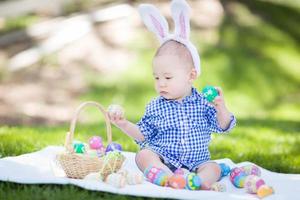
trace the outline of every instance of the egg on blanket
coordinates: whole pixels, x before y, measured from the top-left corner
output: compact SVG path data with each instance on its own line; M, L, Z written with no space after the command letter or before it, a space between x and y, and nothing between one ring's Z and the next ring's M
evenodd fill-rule
M95 181L102 181L100 174L97 172L93 172L95 173L90 173L84 177L84 180Z
M251 164L248 165L240 167L242 168L242 169L246 174L247 175L252 175L261 176L261 172L260 168L255 165Z
M140 173L132 172L128 172L126 176L126 180L129 185L133 185L140 184L144 181L144 176Z
M120 174L114 173L110 174L109 174L106 179L105 182L115 187L120 188L124 187L126 183L126 181L125 177Z
M217 182L213 184L212 183L211 190L219 192L226 192L226 185L219 182Z
M186 189L192 190L196 190L200 189L201 183L200 177L196 174L194 173L190 173L186 175Z
M227 176L230 172L230 168L227 164L223 163L220 163L219 165L221 169L221 177Z
M145 169L144 174L148 181L157 185L165 186L167 183L168 178L169 178L167 173L163 170L159 168L150 166L149 167Z
M230 173L230 180L234 186L240 188L244 187L245 180L247 176L245 172L241 168L237 167L235 168L233 168Z
M185 188L186 184L186 180L184 176L183 175L175 174L169 178L168 181L168 185L173 188L176 189L181 189Z
M265 183L263 179L255 175L251 175L247 176L247 177L245 181L245 188L248 193L253 193L253 194L257 193L258 189L263 185L265 185Z
M175 170L174 173L175 174L180 175L184 175L185 173L183 169L184 168L179 168Z
M262 185L262 187L261 185L257 191L257 195L259 198L263 198L274 193L274 191L272 187L266 185Z
M127 172L129 171L125 169L121 169L116 172L119 174L120 174L125 177L127 176L129 172Z

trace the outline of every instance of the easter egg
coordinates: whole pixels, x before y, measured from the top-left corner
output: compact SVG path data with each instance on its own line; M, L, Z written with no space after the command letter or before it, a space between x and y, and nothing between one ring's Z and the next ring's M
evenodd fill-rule
M245 188L248 193L255 193L253 194L257 193L257 192L260 187L260 186L265 185L265 184L264 180L259 177L255 175L251 175L247 176L247 177L245 181Z
M232 169L230 173L230 178L229 176L231 183L233 181L234 177L243 172L245 175L245 173L241 168L237 167L236 167Z
M116 104L113 104L108 107L108 112L111 113L115 113L121 116L125 115L124 114L124 110L121 106Z
M174 173L175 174L180 175L184 175L185 173L183 169L181 168L179 168L175 170Z
M123 157L121 153L117 151L110 151L112 152L108 152L104 157L104 161L113 160L121 159Z
M101 157L105 155L105 149L106 148L102 147L101 148L96 150L98 158L99 157Z
M102 138L98 136L94 136L90 138L89 141L89 145L91 149L99 149L103 147Z
M200 177L196 174L194 173L190 173L186 175L186 189L192 190L196 190L200 189L201 183Z
M234 186L240 188L244 187L245 180L247 175L246 174L241 168L235 167L237 168L233 168L230 173L230 180Z
M259 176L261 175L261 171L260 168L255 165L251 164L241 167L244 172L248 175L254 175Z
M216 97L218 96L218 91L214 88L216 87L210 86L206 86L202 91L202 92L204 96L209 102L213 102Z
M175 174L169 178L168 181L168 185L173 188L176 189L181 189L185 188L186 184L186 178L185 180L184 176L176 174Z
M221 177L227 176L230 172L230 168L227 164L223 163L220 163L219 165L221 169Z
M111 151L122 151L122 148L120 144L116 143L112 143L110 144L106 147L106 151L105 152L107 153Z
M128 170L124 169L121 169L116 172L119 174L120 174L125 177L128 175Z
M217 182L213 184L212 183L211 190L219 192L225 192L226 190L226 185L219 182Z
M85 145L82 143L74 143L73 146L74 152L77 153L84 153L85 151Z
M110 174L109 174L106 179L105 182L115 187L120 188L124 187L126 183L126 181L125 177L120 174L114 173Z
M142 183L144 179L142 174L138 173L135 173L131 172L127 174L126 177L127 182L129 185L133 185L140 184Z
M168 177L167 173L163 170L159 168L150 166L151 167L146 168L144 172L144 174L148 181L157 185L164 186L167 184Z
M99 173L95 172L93 173L91 173L85 176L84 179L84 180L95 181L102 181L102 180Z
M274 191L272 187L266 185L262 185L262 187L261 185L257 191L257 195L260 199L272 194L273 192L274 194Z

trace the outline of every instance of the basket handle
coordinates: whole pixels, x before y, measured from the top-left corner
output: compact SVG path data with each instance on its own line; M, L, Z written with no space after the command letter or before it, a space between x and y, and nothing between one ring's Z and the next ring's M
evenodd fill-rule
M67 134L65 142L65 146L68 152L73 152L72 143L74 136L75 128L78 117L83 108L87 106L96 106L103 114L105 119L107 136L108 143L109 145L112 141L112 134L110 121L106 111L104 107L100 104L96 102L91 101L85 102L79 105L75 112L75 113L72 119L69 132Z

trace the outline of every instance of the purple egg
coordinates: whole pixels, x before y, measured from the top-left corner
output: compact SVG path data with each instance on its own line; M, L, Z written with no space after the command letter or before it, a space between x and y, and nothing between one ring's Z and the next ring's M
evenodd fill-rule
M105 152L107 153L113 151L122 151L122 146L120 144L116 143L112 143L110 144L106 147L106 151Z

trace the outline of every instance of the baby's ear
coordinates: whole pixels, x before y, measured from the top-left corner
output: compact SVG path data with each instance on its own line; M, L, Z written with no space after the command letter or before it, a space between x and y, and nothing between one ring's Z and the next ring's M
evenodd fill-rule
M158 38L161 44L163 42L165 38L169 35L169 29L168 24L166 19L162 16L157 8L150 4L141 4L139 7L139 12L143 21L147 28L155 34Z
M190 32L190 24L189 19L190 21L189 14L191 9L190 8L188 4L187 4L185 0L173 0L171 4L172 17L174 21L175 25L175 35L180 38L184 40L189 40Z
M191 70L190 74L190 78L191 84L195 79L196 81L197 76L197 72L195 68L193 67Z

